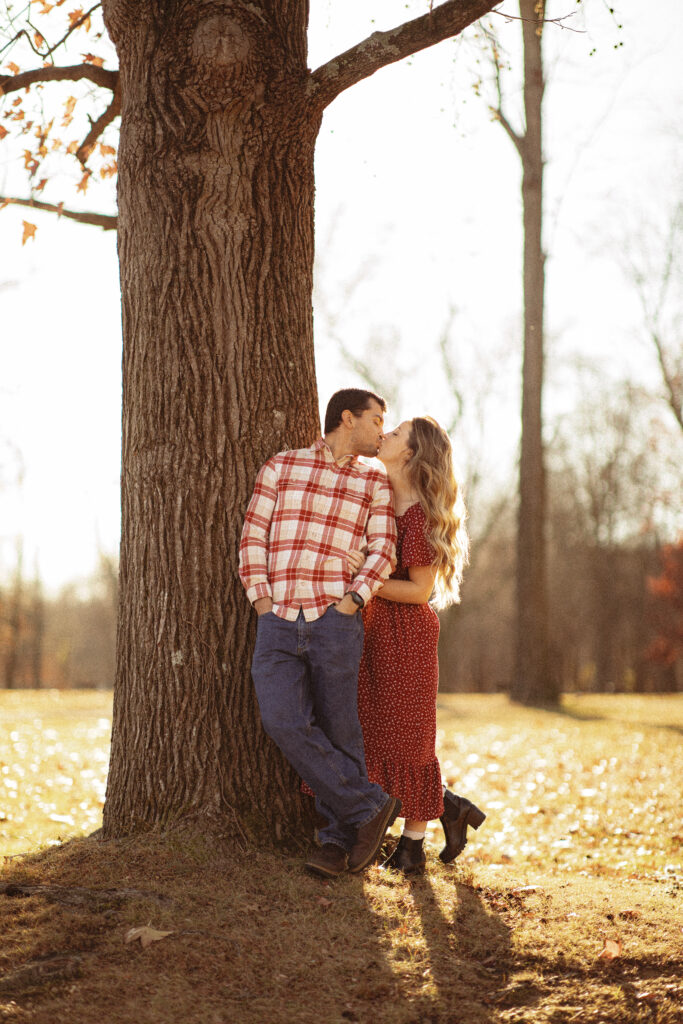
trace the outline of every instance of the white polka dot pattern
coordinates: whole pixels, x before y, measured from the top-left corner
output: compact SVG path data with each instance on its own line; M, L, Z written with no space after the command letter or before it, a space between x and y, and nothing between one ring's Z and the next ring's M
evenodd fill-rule
M386 791L402 801L401 816L416 820L437 819L443 812L441 772L435 752L438 669L437 645L439 632L439 618L429 605L402 604L376 597L364 611L365 641L359 676L359 716L363 729L368 776ZM424 534L425 516L420 504L415 504L398 518L397 567L391 579L409 579L408 566L433 564L434 552Z

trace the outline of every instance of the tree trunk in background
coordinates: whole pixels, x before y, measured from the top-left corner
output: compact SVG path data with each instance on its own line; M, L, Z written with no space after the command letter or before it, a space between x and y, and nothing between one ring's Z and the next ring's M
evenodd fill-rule
M313 153L321 115L312 116L305 103L307 0L235 1L229 8L198 2L139 5L126 0L104 0L105 19L120 56L123 104L119 159L119 244L124 336L123 377L122 533L116 680L111 763L104 819L106 837L168 822L191 812L260 814L275 834L303 820L295 776L262 730L250 678L255 616L250 612L237 574L239 533L258 467L277 450L311 444L319 429L312 332Z
M544 369L544 255L542 243L543 190L542 105L544 86L541 31L546 4L540 0L520 0L520 14L523 20L525 135L518 140L523 169L522 187L524 239L523 274L524 302L524 338L522 404L522 417L517 548L517 594L516 657L511 692L512 699L530 704L553 704L559 696L558 675L550 672L545 523L546 515L546 491L542 429L542 393Z
M5 663L4 668L4 686L8 689L17 688L20 664L20 654L22 639L24 589L23 584L23 540L18 540L16 550L16 567L10 596L8 602L7 624L8 628Z
M43 686L43 655L45 635L45 604L41 580L37 571L32 586L30 619L31 627L29 646L29 661L30 685L37 689Z

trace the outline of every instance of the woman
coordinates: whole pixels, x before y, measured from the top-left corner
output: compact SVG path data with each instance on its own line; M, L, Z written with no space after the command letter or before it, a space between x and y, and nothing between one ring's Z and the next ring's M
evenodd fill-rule
M459 587L468 552L464 505L453 472L451 446L447 435L431 417L420 417L405 422L385 436L378 455L385 467L393 488L398 532L396 570L363 613L365 629L364 650L359 673L359 715L364 735L366 762L370 779L401 800L405 823L403 834L386 865L407 872L421 871L426 863L423 842L428 820L440 817L447 842L439 857L446 863L454 859L466 845L468 825L478 829L486 815L469 801L443 789L435 749L439 619L428 602L434 590L438 607L459 601ZM352 552L348 558L354 571L362 564L363 554Z

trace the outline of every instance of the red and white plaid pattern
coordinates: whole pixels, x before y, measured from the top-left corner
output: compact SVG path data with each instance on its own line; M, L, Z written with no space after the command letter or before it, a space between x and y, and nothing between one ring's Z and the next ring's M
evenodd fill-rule
M240 576L250 602L271 596L275 614L294 622L301 608L307 621L316 619L350 590L358 592L367 603L395 566L396 527L391 489L386 476L349 456L337 461L322 437L311 448L282 452L270 459L260 470L246 515L240 546ZM367 559L354 579L346 564L346 553L353 549L366 551Z

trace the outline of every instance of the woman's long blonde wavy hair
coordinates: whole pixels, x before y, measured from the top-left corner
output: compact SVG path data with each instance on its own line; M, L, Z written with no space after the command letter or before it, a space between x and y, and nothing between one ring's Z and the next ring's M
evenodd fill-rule
M413 453L404 467L409 481L417 494L426 518L425 534L436 553L435 604L442 608L460 601L460 587L469 552L469 542L465 526L466 512L464 501L454 474L451 443L446 433L432 417L416 417L411 422L411 429L407 443Z

